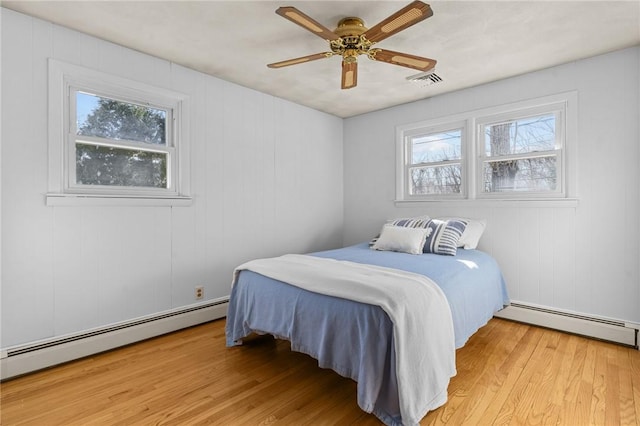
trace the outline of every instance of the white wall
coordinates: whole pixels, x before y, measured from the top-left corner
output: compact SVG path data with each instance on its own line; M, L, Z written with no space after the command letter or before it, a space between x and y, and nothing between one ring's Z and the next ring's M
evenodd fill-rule
M2 348L102 326L195 303L194 286L205 285L205 299L217 299L229 294L232 269L246 260L292 252L304 252L341 246L343 226L342 119L250 90L140 53L2 8L2 213L2 281L1 296ZM47 61L49 57L190 95L191 101L190 131L193 205L187 207L45 206L47 183Z
M344 124L345 200L345 245L367 240L377 233L385 219L423 214L437 215L459 215L488 219L488 227L479 247L496 257L502 268L513 300L640 323L640 130L640 48L636 47L392 108L347 119ZM507 204L485 202L455 203L425 203L421 206L401 207L395 205L395 126L573 90L578 92L577 183L578 206Z
M53 337L193 304L194 285L205 285L206 300L227 296L233 267L246 260L289 252L306 252L369 240L387 218L427 213L433 216L454 214L487 218L489 225L480 247L494 255L502 266L513 299L640 323L640 107L640 48L634 48L344 120L309 109L2 8L1 200L2 242L1 254L1 347ZM46 207L44 198L47 188L47 61L50 57L191 95L192 205L188 207ZM395 126L570 90L579 91L577 182L578 207L500 205L488 203L429 203L419 207L395 206Z

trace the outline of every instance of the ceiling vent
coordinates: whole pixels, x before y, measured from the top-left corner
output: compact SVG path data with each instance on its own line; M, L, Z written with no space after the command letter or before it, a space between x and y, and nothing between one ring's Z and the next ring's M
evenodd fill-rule
M443 79L433 71L428 71L407 77L407 80L411 82L416 83L423 87L429 86L443 81Z

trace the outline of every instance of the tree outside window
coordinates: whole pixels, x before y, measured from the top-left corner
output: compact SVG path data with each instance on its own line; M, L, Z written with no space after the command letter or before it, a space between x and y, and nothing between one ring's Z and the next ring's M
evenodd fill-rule
M80 185L167 188L168 175L167 128L167 110L160 109L117 100L88 93L76 91L77 136L75 140L75 159L76 165L75 184Z
M483 188L485 193L520 191L555 191L557 186L556 114L544 114L537 116L497 123L484 124L483 128L485 157L483 177L484 181Z

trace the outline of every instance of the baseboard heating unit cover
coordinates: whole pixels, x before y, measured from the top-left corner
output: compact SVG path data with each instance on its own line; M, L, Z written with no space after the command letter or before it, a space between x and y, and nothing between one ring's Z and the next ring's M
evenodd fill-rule
M0 361L0 380L6 379L119 347L227 316L228 298L225 298L160 313L75 334L67 335L3 349Z
M508 306L494 315L497 317L512 320L594 338L618 343L638 349L638 331L640 325L609 319L564 311L517 302L513 302Z

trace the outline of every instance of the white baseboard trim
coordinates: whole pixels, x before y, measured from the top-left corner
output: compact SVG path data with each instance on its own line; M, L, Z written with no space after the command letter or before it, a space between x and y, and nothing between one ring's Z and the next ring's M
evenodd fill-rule
M228 298L170 311L78 334L54 338L25 345L2 349L0 363L0 380L3 380L119 347L199 324L225 317L227 313L228 303Z
M640 327L633 327L633 323L559 310L551 308L518 302L513 303L495 314L496 317L512 320L594 338L622 344L638 349L638 334Z

